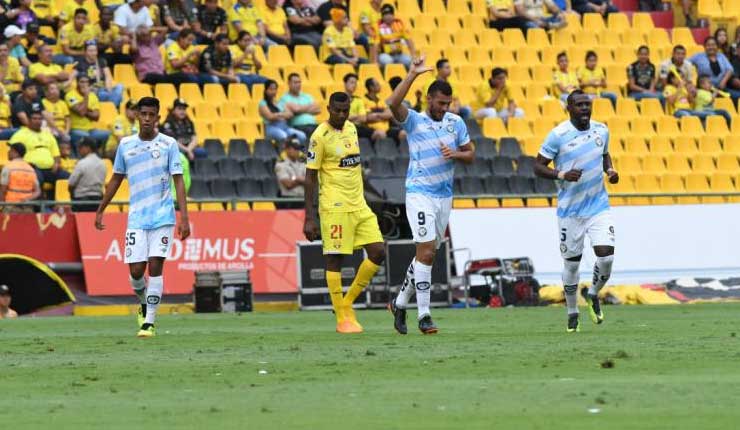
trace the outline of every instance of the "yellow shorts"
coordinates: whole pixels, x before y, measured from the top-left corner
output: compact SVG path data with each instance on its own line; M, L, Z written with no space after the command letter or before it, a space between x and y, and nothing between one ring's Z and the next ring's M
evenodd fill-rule
M376 215L367 207L360 210L351 212L328 212L320 213L320 223L324 254L338 254L351 255L355 249L359 248L366 244L383 242Z

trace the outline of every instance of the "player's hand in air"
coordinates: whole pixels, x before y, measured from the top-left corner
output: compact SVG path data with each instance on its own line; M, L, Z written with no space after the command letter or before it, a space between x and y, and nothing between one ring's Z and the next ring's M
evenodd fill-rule
M103 223L103 212L97 212L96 214L95 223L95 227L97 230L101 230L101 231L105 229L105 225Z
M304 223L303 231L305 236L307 240L312 241L316 240L320 238L320 231L317 222L313 219L307 218Z
M190 232L189 221L187 220L181 220L178 225L177 229L181 240L185 240L186 239L190 236Z
M424 64L425 56L421 55L413 60L412 64L409 71L416 75L420 75L424 73L432 71L432 67L428 66Z
M444 159L449 160L455 158L455 151L452 150L449 146L442 144L441 145L441 151L444 158Z
M608 169L606 173L610 184L617 184L619 181L619 176L617 171L612 168Z
M565 181L572 182L577 182L581 177L582 173L582 169L572 169L566 172L565 173L563 178Z

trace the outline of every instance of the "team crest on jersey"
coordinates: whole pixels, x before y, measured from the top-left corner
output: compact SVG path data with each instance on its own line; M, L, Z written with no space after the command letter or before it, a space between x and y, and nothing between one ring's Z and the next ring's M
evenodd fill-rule
M425 236L427 233L427 231L425 227L420 227L418 230L419 237L420 236Z
M160 158L161 154L159 150L155 150L151 152L151 154L152 158L156 159Z
M132 249L130 248L126 248L125 255L126 253L126 257L130 257L132 254Z
M560 245L560 249L561 253L564 253L568 251L567 247L565 243L561 243Z
M346 140L343 143L343 144L346 149L350 149L352 147L352 143L350 141Z
M604 142L601 136L597 135L595 139L596 144L598 147L602 147L604 144Z
M336 240L333 245L335 249L339 250L340 249L341 249L342 242L338 240Z
M451 134L454 134L454 128L452 124L448 124L446 128L447 132Z
M310 161L314 161L316 157L316 155L314 151L308 151L307 154L307 159Z

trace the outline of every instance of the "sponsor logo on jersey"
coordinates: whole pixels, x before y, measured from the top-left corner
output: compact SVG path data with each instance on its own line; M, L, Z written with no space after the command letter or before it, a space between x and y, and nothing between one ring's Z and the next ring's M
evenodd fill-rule
M161 242L163 245L167 245L168 243L168 237L164 236L161 238Z
M361 164L360 154L352 154L345 157L340 160L339 167L344 168L350 168Z

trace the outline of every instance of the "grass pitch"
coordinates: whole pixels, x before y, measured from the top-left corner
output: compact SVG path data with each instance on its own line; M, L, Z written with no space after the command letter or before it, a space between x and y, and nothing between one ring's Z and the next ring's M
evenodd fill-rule
M0 421L18 429L52 428L151 429L493 429L731 429L740 427L740 304L606 307L606 323L596 328L583 313L581 334L566 334L564 308L436 310L433 315L442 332L435 336L423 336L415 329L405 337L393 333L390 313L379 311L358 312L367 332L355 337L334 334L331 314L324 312L265 314L164 316L159 319L156 339L135 339L135 318L39 318L0 322L0 357L2 364Z

